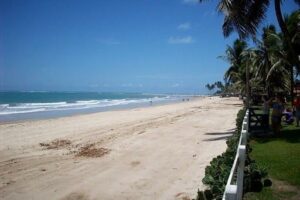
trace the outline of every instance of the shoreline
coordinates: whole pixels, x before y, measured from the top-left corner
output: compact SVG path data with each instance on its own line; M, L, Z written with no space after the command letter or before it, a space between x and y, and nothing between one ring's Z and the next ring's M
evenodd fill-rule
M232 130L235 126L236 115L241 106L241 102L236 98L207 97L202 99L196 99L192 101L149 107L103 112L51 119L19 122L6 124L0 124L0 198L7 199L42 199L46 200L55 199L65 200L70 199L103 199L107 200L120 199L155 199L168 200L191 199L195 197L198 188L203 190L204 186L201 181L204 176L204 170L212 158L222 153L226 148L226 138L231 135Z
M139 108L149 108L166 105L183 103L186 102L181 100L183 99L175 99L177 100L161 101L150 104L148 103L150 102L145 103L141 103L122 105L113 106L101 108L91 108L75 110L55 111L38 112L22 114L0 115L0 125L3 124L19 123L29 121L35 121L53 119L57 119L66 117L70 117L77 116L93 114L105 112L116 111L129 110ZM205 98L209 98L210 96L203 95L201 96L187 96L189 100L189 101L200 100ZM20 115L18 116L15 115Z

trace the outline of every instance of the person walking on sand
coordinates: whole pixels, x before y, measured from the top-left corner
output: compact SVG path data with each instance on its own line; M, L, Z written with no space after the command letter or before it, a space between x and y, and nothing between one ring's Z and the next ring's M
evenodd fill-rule
M281 126L281 122L282 114L284 110L284 106L282 102L282 99L278 96L276 96L275 101L272 102L272 113L271 117L272 123L272 129L274 134L277 135L280 133Z

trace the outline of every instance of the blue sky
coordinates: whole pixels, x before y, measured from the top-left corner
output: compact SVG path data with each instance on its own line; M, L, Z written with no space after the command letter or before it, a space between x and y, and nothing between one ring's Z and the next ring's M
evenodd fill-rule
M223 17L215 11L216 1L209 1L202 4L195 3L195 0L52 0L0 0L0 90L82 91L113 91L136 92L202 93L207 91L204 87L205 83L221 80L228 64L216 57L223 55L227 44L231 44L237 36L234 34L228 38L223 37L221 28ZM283 1L283 11L287 13L298 8L291 0ZM273 6L268 10L268 16L263 25L276 22Z

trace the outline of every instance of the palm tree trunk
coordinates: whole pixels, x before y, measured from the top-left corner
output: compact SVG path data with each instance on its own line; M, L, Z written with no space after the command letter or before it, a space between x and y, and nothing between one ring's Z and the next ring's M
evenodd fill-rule
M266 48L263 48L266 56L267 64L267 71L265 72L266 76L265 78L264 76L264 82L268 97L270 97L271 94L270 89L270 85L267 81L267 76L269 69L270 71L271 66L271 62L269 56L269 54Z
M297 69L299 66L299 62L293 47L292 45L291 38L290 34L284 21L283 18L281 10L281 0L275 0L275 9L277 20L278 22L284 37L284 39L287 43L289 49L292 55L293 62L291 65L290 73L291 83L291 87L290 92L292 100L293 102L294 96L293 89L294 85L293 66L294 64L298 66Z

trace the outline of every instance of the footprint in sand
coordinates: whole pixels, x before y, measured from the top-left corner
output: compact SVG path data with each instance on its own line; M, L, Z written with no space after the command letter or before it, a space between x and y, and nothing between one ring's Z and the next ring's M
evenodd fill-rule
M134 161L129 164L133 167L134 167L140 164L140 161Z
M68 195L61 199L62 200L89 200L88 196L86 194L78 192L74 192L69 194Z

